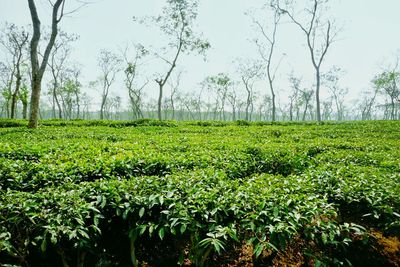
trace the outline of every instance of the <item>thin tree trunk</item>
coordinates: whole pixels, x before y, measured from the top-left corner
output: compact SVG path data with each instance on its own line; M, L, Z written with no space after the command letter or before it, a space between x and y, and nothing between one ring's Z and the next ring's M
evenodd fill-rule
M395 105L394 100L395 99L391 98L391 120L395 120Z
M107 97L103 96L101 104L100 113L100 120L103 120L104 118L104 110L105 106L106 98Z
M320 104L320 71L318 67L316 70L316 82L317 80L316 87L316 109L317 121L320 122L322 121L321 117Z
M161 122L162 118L162 105L163 89L163 85L164 87L163 83L159 83L159 91L158 106L157 115L158 113L158 118Z
M20 74L19 67L17 67L17 74L16 85L15 90L12 96L11 103L11 114L10 118L13 119L15 118L16 114L16 109L18 97L19 92L21 84L21 79L22 79Z
M77 110L76 119L79 119L80 115L80 100L78 92L75 92L76 100Z
M58 99L56 90L57 86L56 82L53 86L53 97L56 103L58 110L58 118L61 119L62 119L62 110L61 105Z
M171 102L172 114L172 120L176 119L175 118L175 108L173 99L173 95L171 95L171 100L170 98Z

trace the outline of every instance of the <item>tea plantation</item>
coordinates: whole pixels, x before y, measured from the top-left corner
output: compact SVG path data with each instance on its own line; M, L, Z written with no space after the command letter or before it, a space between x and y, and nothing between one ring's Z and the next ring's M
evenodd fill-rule
M148 120L134 121L46 121L36 130L26 129L26 122L3 120L0 125L0 266L259 266L400 266L400 122L367 122L308 124L285 123L277 124L238 122L233 123L211 122L161 122Z

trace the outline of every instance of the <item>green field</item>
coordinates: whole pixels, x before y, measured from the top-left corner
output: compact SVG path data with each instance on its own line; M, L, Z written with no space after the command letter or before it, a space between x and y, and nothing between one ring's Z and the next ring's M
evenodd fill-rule
M284 123L273 125L241 122L233 123L209 122L161 122L144 120L127 122L71 121L47 121L37 130L26 129L24 121L0 121L0 258L0 266L273 266L400 266L400 205L400 122L369 122L309 124Z

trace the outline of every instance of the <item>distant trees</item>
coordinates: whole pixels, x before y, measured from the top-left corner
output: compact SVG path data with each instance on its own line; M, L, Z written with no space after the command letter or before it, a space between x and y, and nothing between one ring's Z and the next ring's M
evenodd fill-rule
M27 53L29 34L24 27L19 27L14 24L7 24L3 30L2 35L0 39L0 43L6 50L11 57L11 61L9 67L11 71L7 87L8 94L7 95L8 100L6 100L10 103L9 110L10 108L9 116L12 120L16 115L17 100L18 101L23 80L23 66L28 58Z
M361 92L361 97L358 101L357 105L357 109L360 113L360 117L358 117L362 120L372 120L373 118L373 108L376 102L377 94L378 91L375 88L372 92L370 91L365 91Z
M66 74L61 81L60 86L58 89L62 109L63 117L67 119L76 119L80 118L81 108L81 94L82 96L81 87L81 83L79 82L80 70L76 65L72 68L68 69Z
M54 46L50 54L48 65L51 73L52 81L52 88L50 93L52 100L53 116L56 117L56 107L58 110L58 115L57 113L59 119L63 118L63 109L61 100L65 85L66 82L70 82L67 77L71 72L68 60L70 59L71 51L71 43L75 42L78 38L78 36L69 34L60 30L57 40L54 42Z
M9 117L10 113L10 108L11 90L11 86L10 82L13 78L12 69L8 68L10 66L3 62L0 62L0 82L1 95L3 99L1 105L1 113L6 115L6 117Z
M335 105L336 113L336 118L339 122L340 121L344 120L345 105L344 104L345 98L348 93L348 89L340 86L339 83L340 75L341 77L344 73L341 69L335 66L329 71L329 72L323 75L323 79L326 86L330 92L331 93L331 97Z
M296 113L296 120L300 120L300 116L301 114L301 121L305 121L307 117L307 112L311 112L312 107L311 102L312 97L314 93L314 90L301 87L302 80L299 78L294 76L292 73L289 78L293 90L290 99L290 105L289 110L290 116L290 120L293 120L294 116L293 115L293 111L297 112ZM303 112L301 112L300 108L303 108Z
M231 90L227 92L227 100L231 106L232 116L232 120L235 121L237 120L237 107L239 103L239 97L237 91L236 92L235 82L232 82Z
M373 83L377 91L382 93L388 97L389 99L390 115L390 119L393 120L397 119L398 117L396 106L400 104L400 71L397 70L398 66L398 60L394 68L386 70L379 74L373 79Z
M215 98L213 113L214 115L214 120L218 119L225 121L226 119L226 112L225 108L229 90L233 83L232 79L228 75L224 73L219 73L219 74L212 76L207 77L204 82L205 85L209 92L213 94Z
M148 51L141 45L136 45L134 55L132 58L129 54L129 49L128 47L124 50L123 55L124 72L125 76L124 82L128 92L130 102L130 106L132 113L132 118L135 119L143 118L143 114L142 110L143 104L143 90L149 81L147 80L139 85L137 84L138 76L138 70L141 64L141 60L147 55L148 55Z
M300 108L300 99L299 101L301 88L300 89L301 84L301 80L299 78L295 77L293 73L289 76L289 79L292 90L289 96L289 120L291 121L298 120L300 111L299 106Z
M121 65L120 67L121 59L116 54L110 51L106 50L101 50L100 54L98 58L98 65L100 69L101 73L97 81L94 82L94 84L99 84L101 87L101 94L100 117L101 120L105 118L105 109L106 107L111 85L115 82L116 77L117 73L121 70Z
M240 77L242 83L246 92L245 111L245 120L250 120L254 109L254 83L261 77L262 73L262 69L264 68L263 64L259 61L250 60L246 60L239 63L238 70ZM273 109L273 120L275 120L275 109ZM273 94L273 87L270 87L272 91Z

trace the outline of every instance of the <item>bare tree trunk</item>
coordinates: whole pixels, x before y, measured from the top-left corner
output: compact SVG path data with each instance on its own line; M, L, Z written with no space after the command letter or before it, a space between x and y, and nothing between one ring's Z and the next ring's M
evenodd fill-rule
M269 86L272 97L272 121L274 122L276 119L276 100L274 86L275 74L280 63L276 66L275 71L271 69L272 65L272 61L275 50L277 33L278 27L280 20L281 16L279 9L275 9L273 30L271 36L267 35L262 25L258 21L254 21L259 27L262 34L270 45L267 57L262 51L259 45L259 51L262 57L267 63L266 69L267 73L268 81Z
M38 55L38 47L41 33L40 30L40 22L35 5L34 0L28 0L31 16L33 24L33 35L31 40L30 49L31 62L32 74L32 80L31 84L32 86L32 90L30 108L30 115L29 128L37 128L39 112L39 106L41 87L41 79Z
M169 69L164 78L156 79L157 84L158 82L159 88L158 109L158 119L162 121L162 115L161 111L162 105L163 87L167 82L176 66L177 61L182 51L183 45L184 45L184 41L183 36L186 25L184 24L180 32L179 40L179 44L174 58Z
M269 86L271 86L272 98L272 122L275 122L276 120L276 99L275 101L276 97L274 92L273 94L272 84Z
M10 118L13 119L15 118L16 114L16 109L18 97L19 92L21 84L21 80L22 78L20 73L19 66L17 66L17 74L15 91L13 92L11 100L11 113Z
M175 113L174 98L172 93L170 100L171 102L172 116L172 120L176 119L175 118Z
M56 91L57 87L57 83L54 83L53 88L53 99L54 99L58 109L58 118L61 119L62 119L62 110L61 105L57 96L57 92Z
M242 78L243 82L244 81L246 89L247 93L246 107L245 112L245 120L248 121L249 119L249 112L251 101L251 92L248 87L247 84L246 84L244 79Z
M7 96L5 100L6 100L6 114L7 118L10 118L11 110L10 102L12 97L12 90L11 90L15 74L16 70L16 65L14 65L12 70L10 74L10 78L8 82L7 90L8 92Z
M22 115L23 119L27 119L28 104L27 102L23 102L23 104Z
M28 127L33 128L37 128L38 125L39 113L40 94L41 90L41 82L39 79L35 79L32 83L32 90L30 108L30 115Z
M321 83L320 79L321 79L320 75L320 71L319 67L317 68L316 69L316 103L316 109L317 121L320 122L322 121L321 117L320 102L320 83Z
M161 120L162 120L162 103L163 91L163 87L164 85L161 81L159 84L159 89L158 106L158 111L157 109L158 119Z
M75 91L75 95L76 99L77 110L76 119L79 119L80 115L80 100L78 91Z
M303 121L307 120L306 119L306 117L308 106L308 101L305 106L305 109L303 113L302 120Z
M395 120L395 105L394 98L391 98L391 120Z
M327 23L321 23L320 21L321 17L318 13L319 5L325 3L317 0L314 0L313 8L306 9L310 16L310 21L306 27L306 23L300 23L294 16L294 14L287 10L283 9L279 6L279 1L277 7L280 11L285 13L304 33L306 37L307 45L310 53L311 61L315 71L316 79L316 113L318 122L322 121L321 120L320 99L320 68L324 60L329 48L333 42L338 32L331 33L332 27L331 21L328 20ZM323 33L323 39L321 42L321 47L316 45L316 37L315 32L320 29Z
M30 115L28 127L33 128L37 128L38 124L39 114L39 109L41 88L41 84L42 80L46 67L49 57L51 51L54 45L56 37L58 33L58 24L61 19L63 14L59 15L59 11L60 7L64 5L64 0L58 0L54 3L53 7L52 18L52 26L51 35L43 56L42 64L39 64L38 51L38 47L40 39L41 33L40 27L41 23L39 18L34 0L28 0L29 7L32 21L33 29L33 35L31 40L30 49L31 62L32 80L31 84L32 86L32 90L30 106Z
M102 100L100 110L100 120L103 120L104 119L105 111L104 112L106 102L107 100L107 95L103 95L102 98Z
M291 98L289 109L289 120L292 121L293 121L293 101Z

